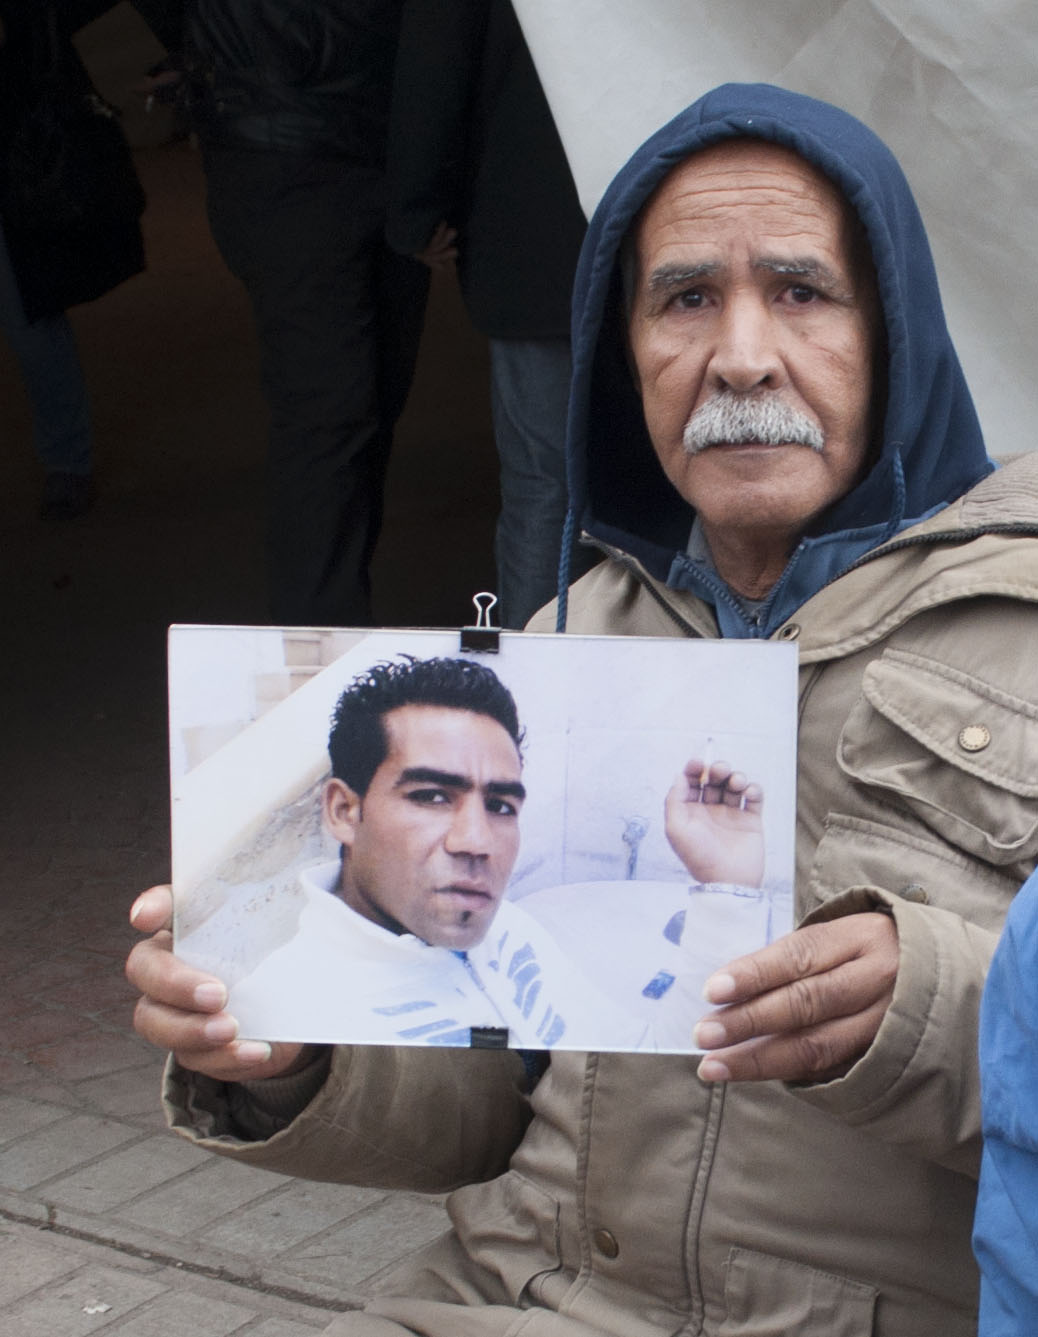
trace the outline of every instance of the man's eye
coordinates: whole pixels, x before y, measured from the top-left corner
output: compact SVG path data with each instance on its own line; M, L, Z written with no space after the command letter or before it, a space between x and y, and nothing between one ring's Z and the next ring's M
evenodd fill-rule
M698 309L704 305L705 299L703 292L699 289L695 288L682 291L673 298L675 305L682 309Z
M436 788L425 788L408 791L406 795L408 801L418 805L429 806L441 805L449 802L449 796L444 790Z
M502 798L490 798L486 800L486 811L492 815L507 816L516 816L519 810L513 801Z
M818 294L816 289L808 285L802 284L796 284L790 286L787 291L790 299L793 303L803 305L808 304L817 298Z

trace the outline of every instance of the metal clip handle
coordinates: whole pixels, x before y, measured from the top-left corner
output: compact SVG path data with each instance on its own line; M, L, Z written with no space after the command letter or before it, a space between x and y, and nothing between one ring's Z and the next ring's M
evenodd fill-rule
M473 603L476 609L476 621L474 625L467 626L460 628L460 648L464 651L487 653L498 653L501 628L492 626L490 614L499 601L495 593L484 591L473 595Z

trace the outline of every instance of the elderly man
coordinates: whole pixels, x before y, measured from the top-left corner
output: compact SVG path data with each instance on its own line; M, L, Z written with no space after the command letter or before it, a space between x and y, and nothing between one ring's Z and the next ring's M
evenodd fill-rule
M924 231L897 163L867 129L835 108L772 88L728 86L708 94L650 140L618 176L593 219L577 280L570 474L574 520L608 556L564 600L558 623L586 633L796 638L801 650L796 932L713 975L707 999L724 1006L696 1028L705 1059L555 1055L526 1104L522 1070L513 1055L366 1055L337 1051L278 1081L284 1058L203 1042L206 1021L185 982L163 985L167 1038L181 1041L198 1070L231 1080L223 1087L174 1067L167 1091L183 1131L246 1163L357 1182L452 1188L452 1231L399 1274L365 1313L336 1319L332 1333L469 1337L796 1333L800 1337L965 1337L976 1330L977 1279L969 1248L980 1130L975 1052L978 996L999 924L1038 847L1038 698L1032 669L1038 595L1038 457L993 472L945 326ZM137 910L140 927L154 927L163 907L151 897Z

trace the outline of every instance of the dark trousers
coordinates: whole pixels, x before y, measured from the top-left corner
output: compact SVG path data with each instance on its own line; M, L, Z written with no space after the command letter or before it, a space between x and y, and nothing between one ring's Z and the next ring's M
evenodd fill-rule
M419 263L392 253L384 243L381 174L343 161L295 153L209 145L205 151L210 227L227 266L244 283L251 301L260 345L262 386L270 413L268 558L271 618L276 625L369 625L372 620L369 567L381 524L384 484L393 427L408 394L423 320L429 273Z

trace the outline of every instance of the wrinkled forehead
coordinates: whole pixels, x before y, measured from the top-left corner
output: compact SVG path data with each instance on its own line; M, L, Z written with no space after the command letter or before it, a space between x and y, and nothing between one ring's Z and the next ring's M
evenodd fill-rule
M748 199L756 192L774 190L816 199L835 209L842 208L844 200L839 188L816 167L791 149L766 140L742 137L724 140L702 149L681 161L664 177L644 206L643 213L661 197L686 194L703 199L705 207L735 199L744 191Z
M871 254L861 222L839 188L822 171L787 147L759 139L736 137L710 146L681 161L662 179L635 218L625 240L624 275L628 289L636 283L646 249L683 225L692 224L708 236L712 226L727 227L742 215L769 218L772 227L794 234L805 228L830 235L833 247L856 278L870 284L872 272Z

